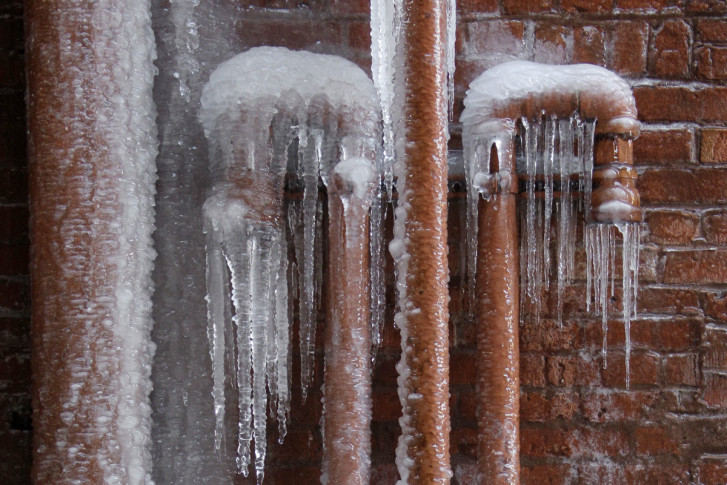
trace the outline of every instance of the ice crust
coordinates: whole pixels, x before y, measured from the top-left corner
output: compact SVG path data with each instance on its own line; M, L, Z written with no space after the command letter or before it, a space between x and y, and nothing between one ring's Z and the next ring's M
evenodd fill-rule
M238 471L246 475L253 456L251 445L254 438L254 459L258 484L264 480L267 408L277 416L280 440L285 436L290 404L290 308L289 285L298 296L302 394L304 400L313 381L315 338L323 275L322 201L319 197L319 182L330 188L335 176L347 215L344 219L348 244L363 244L366 229L348 216L353 199L367 207L382 197L379 185L381 121L377 96L371 80L354 64L339 57L271 47L254 48L218 65L202 92L199 118L208 137L213 185L204 207L207 254L208 315L216 421L216 447L222 446L225 417L225 355L236 354L235 381L238 392ZM303 192L301 201L288 203L287 211L282 196L287 171L293 170ZM383 297L378 295L383 278L377 268L370 276L376 286L372 326L380 325ZM380 222L370 224L372 261L381 261L382 228ZM298 274L288 282L292 268L288 259L288 235L292 236ZM236 342L225 342L228 334L236 334ZM225 331L231 317L235 331Z
M535 197L535 183L527 183L526 203L521 215L521 305L529 305L537 322L548 291L556 287L556 317L562 326L565 290L575 277L576 230L581 212L586 221L590 221L595 119L582 119L576 112L564 119L543 112L534 118L498 118L503 113L513 114L512 108L532 98L537 105L537 97L589 92L592 97L605 96L621 107L634 107L633 97L627 84L616 75L595 65L556 66L517 61L499 65L485 72L472 83L463 104L466 106L462 114L465 175L467 181L467 268L476 268L478 199L490 196L483 184L496 175L499 177L506 168L502 161L510 160L517 145L517 172L529 182L542 177L543 198ZM603 317L603 358L605 366L607 346L606 345L608 301L613 296L617 242L613 231L619 230L623 236L622 253L622 314L627 333L626 348L626 385L629 386L630 322L635 314L638 288L639 224L587 224L583 236L587 256L587 305L593 300L595 312ZM468 301L475 302L474 270L467 270ZM625 209L622 202L613 202L601 206L616 215ZM496 153L500 162L501 174L493 174L491 154ZM605 115L637 117L635 111L614 111ZM584 194L583 198L571 196L571 186L577 176L577 189ZM555 259L551 256L553 228L551 222L555 216ZM554 198L556 183L559 185L559 198ZM611 280L611 291L606 290Z

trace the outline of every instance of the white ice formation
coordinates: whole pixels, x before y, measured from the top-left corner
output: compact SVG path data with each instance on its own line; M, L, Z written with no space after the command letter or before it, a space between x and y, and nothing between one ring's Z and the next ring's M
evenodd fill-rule
M250 444L254 438L255 467L259 484L263 479L266 448L266 414L268 406L277 417L280 439L284 438L290 403L290 304L289 285L299 301L301 384L304 400L313 378L315 335L322 281L322 205L319 195L319 179L327 186L334 170L352 185L354 194L365 191L357 177L370 178L370 172L381 168L379 103L372 82L359 67L339 57L272 47L260 47L247 51L221 64L212 74L202 93L200 118L210 147L210 166L214 185L204 206L205 230L207 237L207 278L209 333L213 371L217 447L221 444L224 424L226 355L236 355L234 382L238 392L238 471L246 475L251 458ZM382 210L380 193L373 202L371 232L372 289L375 307L383 304L382 283L381 225L377 218ZM296 173L290 184L302 189L302 201L284 202L283 192L287 172ZM292 240L296 263L289 261L288 239ZM373 311L373 323L378 331L381 311ZM225 341L234 335L237 342Z
M542 304L549 290L555 289L557 319L562 325L564 292L576 275L575 254L579 210L584 213L585 221L590 221L595 126L597 119L583 119L575 112L565 119L544 112L533 119L520 117L510 108L537 102L539 98L569 97L569 93L589 93L590 99L606 99L619 108L600 110L612 119L636 118L635 111L615 111L633 105L633 96L626 82L603 68L589 65L551 66L522 61L500 64L485 72L472 83L465 99L465 108L462 114L465 169L467 184L467 268L476 268L478 199L490 196L486 191L491 185L486 183L493 175L491 156L494 151L500 161L509 160L513 150L517 150L517 171L526 181L526 203L521 215L521 303L530 302L536 320L540 319ZM620 223L615 224L586 224L584 239L587 261L587 301L589 310L592 291L596 312L601 314L603 325L603 357L605 366L608 301L614 293L616 246L615 229L623 235L622 253L623 277L622 313L626 329L626 384L629 385L630 322L636 311L638 284L639 224ZM474 300L474 271L467 275L469 300ZM542 199L536 196L536 186L544 193ZM554 217L556 239L551 242L553 230ZM571 192L582 192L584 197L575 197ZM502 172L497 176L503 180L507 174ZM555 244L555 257L550 256ZM611 279L611 291L606 290Z

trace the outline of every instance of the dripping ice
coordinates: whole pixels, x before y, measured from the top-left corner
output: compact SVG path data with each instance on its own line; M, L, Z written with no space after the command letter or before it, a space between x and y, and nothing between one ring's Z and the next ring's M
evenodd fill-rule
M469 188L467 210L468 268L476 267L477 222L478 198L490 195L483 191L483 182L490 171L490 147L494 148L500 157L508 157L505 151L511 139L518 135L521 155L518 159L518 172L526 178L525 204L521 217L521 303L530 305L536 321L541 318L543 297L550 291L556 290L556 318L562 325L563 317L564 291L576 278L575 256L578 214L583 212L587 221L591 198L595 121L585 121L575 115L565 120L547 116L532 120L522 119L518 121L519 135L513 123L509 134L498 131L468 141L465 147L466 173ZM602 319L604 366L606 361L609 302L614 295L617 246L616 230L622 235L621 253L623 305L622 312L626 333L626 382L629 386L630 323L636 312L640 231L638 224L621 223L617 224L587 223L584 230L584 243L587 263L586 284L586 300L588 311L592 307ZM474 274L468 274L469 299L474 298ZM555 249L551 245L553 219L555 219ZM536 183L542 186L542 198L536 197ZM583 199L577 196L573 191L582 191Z
M339 172L349 166L360 167L346 174L356 188L362 162L374 170L382 168L379 152L380 116L376 93L370 80L357 66L339 57L291 51L283 48L261 47L243 53L219 65L202 92L200 117L210 146L210 169L214 183L204 207L207 261L208 332L213 373L213 393L216 427L215 444L218 449L223 446L226 402L225 375L226 359L232 354L237 407L237 468L244 476L253 462L259 484L263 481L266 450L266 418L268 410L277 417L279 441L284 439L290 407L290 370L291 304L298 299L301 386L304 399L313 381L315 335L323 276L322 221L323 204L319 194L319 182L327 185L334 166ZM383 207L380 190L373 200L370 246L372 262L381 261ZM383 299L381 264L372 264L371 285L373 311L371 324L380 335ZM289 189L302 191L302 200L285 202L283 194L288 172L294 173ZM344 163L351 158L369 157L359 163ZM289 260L289 239L292 243L293 261Z

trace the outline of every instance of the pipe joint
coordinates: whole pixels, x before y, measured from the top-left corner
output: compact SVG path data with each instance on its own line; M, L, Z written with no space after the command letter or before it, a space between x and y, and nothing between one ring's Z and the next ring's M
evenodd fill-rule
M593 175L593 191L591 201L591 218L593 222L610 223L625 222L638 222L642 220L639 192L636 188L637 172L633 165L633 140L620 135L610 137L599 137L596 142L594 157L595 165Z

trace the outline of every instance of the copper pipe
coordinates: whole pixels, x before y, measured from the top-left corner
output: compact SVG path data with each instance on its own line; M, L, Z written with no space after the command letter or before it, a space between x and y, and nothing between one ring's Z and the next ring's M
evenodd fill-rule
M326 332L325 363L324 447L323 474L328 484L367 485L370 479L371 369L370 299L368 290L369 268L368 211L374 186L373 177L366 198L360 199L338 174L334 174L328 192L329 223L328 254L328 315Z
M591 202L591 219L596 222L639 222L642 218L639 193L636 187L637 172L633 166L633 143L632 139L621 134L613 134L606 136L598 135L595 146L593 181L594 185Z
M153 225L153 169L156 146L153 106L151 102L153 40L147 2L110 0L101 7L92 2L70 2L55 0L29 0L26 5L31 230L33 422L33 465L31 474L33 483L143 483L150 478L150 408L148 403L150 355L151 232ZM129 41L132 37L140 57L128 55ZM132 98L143 100L138 106Z
M399 304L396 320L402 332L402 357L399 366L399 396L403 408L402 431L397 450L399 472L404 482L410 484L449 483L451 475L449 445L450 418L449 411L448 291L447 240L446 220L447 208L447 134L446 91L443 40L446 16L444 2L440 0L404 0L403 5L403 81L404 85L402 122L405 135L405 154L396 170L399 197L395 218L395 240L391 243L397 264Z
M511 485L519 483L520 464L519 457L519 343L518 339L519 307L518 269L517 204L517 184L510 184L510 190L504 190L479 200L478 222L477 297L476 307L478 323L477 340L478 450L478 483ZM508 150L512 155L508 161L510 173L515 173L514 150ZM497 168L497 161L494 155L492 164Z

